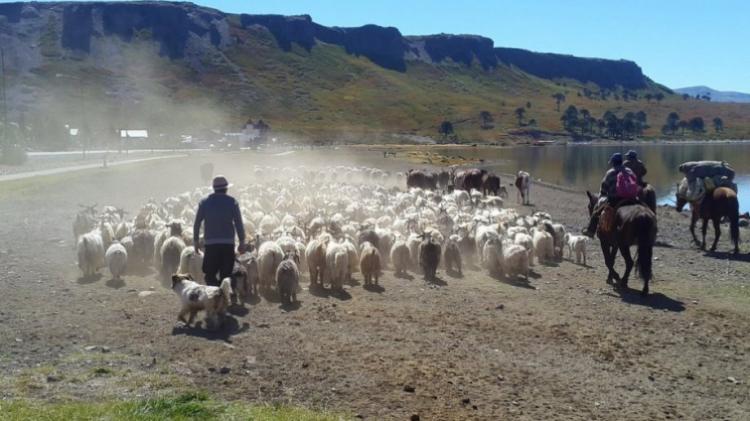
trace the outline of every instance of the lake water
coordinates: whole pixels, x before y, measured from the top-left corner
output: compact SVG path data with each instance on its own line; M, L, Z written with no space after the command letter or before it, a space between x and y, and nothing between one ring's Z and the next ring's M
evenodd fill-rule
M560 145L490 149L478 148L463 149L459 152L451 151L445 154L484 159L487 168L504 173L514 173L521 169L530 172L535 179L568 187L598 191L602 177L608 167L609 157L616 152L624 153L633 148L647 167L648 173L645 178L656 188L661 203L674 203L675 183L682 179L682 175L677 169L680 164L686 161L701 160L725 160L735 169L739 193L741 212L750 211L750 194L742 194L750 191L750 143L716 144L666 144L656 145L626 144L622 146L568 145ZM502 180L505 184L511 180Z

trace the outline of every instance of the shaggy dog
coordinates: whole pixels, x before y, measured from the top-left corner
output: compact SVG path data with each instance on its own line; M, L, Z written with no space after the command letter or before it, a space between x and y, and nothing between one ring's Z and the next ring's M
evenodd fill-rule
M215 329L219 327L230 304L230 296L232 295L231 282L230 278L223 279L220 287L202 285L193 281L191 275L187 274L176 274L172 276L172 289L181 299L182 307L178 316L178 320L184 322L187 326L191 325L198 311L202 310L206 312L206 323L209 329ZM189 318L185 321L185 315L189 313Z

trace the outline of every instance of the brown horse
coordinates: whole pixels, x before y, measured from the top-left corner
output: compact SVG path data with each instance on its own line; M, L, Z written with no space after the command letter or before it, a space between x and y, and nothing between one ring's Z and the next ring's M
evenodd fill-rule
M597 231L608 272L607 283L619 280L619 286L623 288L627 287L629 276L634 264L630 251L630 246L637 245L637 261L639 274L644 283L642 295L648 295L649 289L649 282L652 277L652 261L653 249L656 238L657 228L656 214L646 206L638 204L620 206L614 213L614 221L613 228L608 232L602 229L602 223L606 219L604 214L600 219ZM622 255L626 265L624 274L621 279L614 268L615 261L618 249ZM600 198L587 191L589 200L588 211L591 216Z
M705 250L705 242L707 230L707 222L710 218L713 223L715 234L714 241L710 251L715 251L721 234L720 225L723 217L728 217L730 224L730 234L734 247L734 254L739 253L739 205L737 195L732 189L725 187L716 187L712 193L707 193L702 201L698 203L690 202L691 210L691 219L690 230L694 243L700 245L702 250ZM681 212L687 202L686 198L682 196L678 192L676 195L676 211ZM695 226L699 218L702 219L702 241L699 242L695 233Z
M656 192L652 185L645 183L639 191L638 197L640 201L644 204L656 214L656 203L657 201L656 196Z

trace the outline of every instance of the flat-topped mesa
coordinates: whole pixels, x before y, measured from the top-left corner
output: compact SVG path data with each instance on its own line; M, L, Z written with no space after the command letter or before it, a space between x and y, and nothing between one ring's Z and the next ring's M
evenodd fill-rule
M483 68L488 69L497 66L498 62L493 48L494 44L490 38L474 35L463 35L437 34L439 35L416 36L406 36L413 58L439 63L447 59L469 66L476 60Z
M442 34L404 37L397 28L368 25L357 27L328 27L315 23L309 15L292 16L274 15L232 15L190 3L140 1L136 2L23 2L0 4L0 37L13 37L18 34L42 40L49 53L56 45L68 52L106 56L108 49L107 38L114 36L125 42L141 37L157 43L160 55L175 59L188 58L192 66L200 68L201 58L212 54L213 49L224 49L233 45L232 27L239 19L240 30L255 26L267 30L275 39L280 49L290 51L295 43L309 52L319 42L342 47L349 54L366 57L376 65L401 72L406 71L409 62L420 61L431 64L453 63L466 66L479 65L487 71L503 64L514 66L530 74L547 79L566 78L595 83L605 88L620 86L629 89L646 88L648 80L637 65L630 61L583 58L559 54L540 53L514 48L495 48L491 39L482 36ZM19 42L10 49L19 57L30 57L37 53L29 42Z
M0 4L0 25L4 22L12 25L21 22L48 21L49 16L57 15L62 17L60 44L63 49L85 53L91 53L92 39L107 36L117 36L128 43L138 32L147 31L153 41L159 43L161 55L176 59L184 57L186 47L191 36L203 37L207 34L212 45L218 46L228 42L226 16L221 12L189 3L151 2L56 2L45 3L25 2Z
M368 58L374 63L386 68L399 71L406 71L404 57L406 50L404 39L398 29L391 27L383 27L375 25L366 25L359 27L346 28L336 27L329 28L316 24L316 36L320 41L343 46L348 54L361 55Z
M566 78L573 79L583 82L592 82L604 88L613 88L618 85L628 89L640 89L646 87L646 78L643 74L641 69L635 62L624 60L613 60L593 58L585 58L568 55L549 53L541 53L515 48L495 48L495 52L498 59L505 64L514 66L526 72L539 77L549 79Z
M286 51L290 51L293 43L297 44L309 51L315 44L315 36L316 26L309 15L290 16L276 15L257 15L241 14L240 21L243 28L254 25L259 25L265 27L275 38L280 48Z
M404 54L405 47L402 35L396 28L373 25L366 25L359 27L346 28L340 27L328 27L314 23L309 15L293 16L271 15L250 15L242 14L241 23L243 27L258 25L265 27L275 38L280 48L288 52L294 43L309 51L318 41L343 47L348 54L365 56L373 62L385 68L401 71L405 70Z

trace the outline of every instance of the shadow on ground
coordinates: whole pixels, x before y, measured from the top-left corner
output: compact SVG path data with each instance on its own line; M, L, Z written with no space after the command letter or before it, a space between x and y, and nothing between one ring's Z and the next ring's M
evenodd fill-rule
M249 323L245 322L240 326L238 320L234 317L230 315L227 315L220 329L214 330L210 330L203 328L201 322L196 323L194 326L179 325L174 327L172 331L172 335L185 335L203 338L210 340L220 340L226 342L231 343L231 337L249 330Z
M628 288L619 288L615 289L614 293L607 293L611 296L618 297L624 302L628 304L637 305L651 308L657 310L664 310L674 312L681 312L685 310L685 306L683 302L669 297L661 293L651 293L645 297L641 295L641 291L627 287Z

